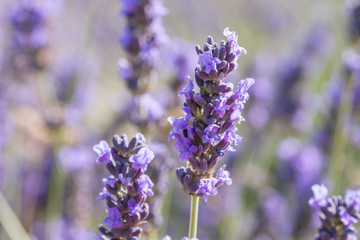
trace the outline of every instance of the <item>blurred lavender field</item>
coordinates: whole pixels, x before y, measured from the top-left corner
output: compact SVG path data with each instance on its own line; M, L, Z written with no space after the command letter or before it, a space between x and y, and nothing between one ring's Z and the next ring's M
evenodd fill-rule
M248 51L239 58L239 66L227 79L235 84L247 76L256 80L249 92L250 98L242 113L246 121L238 126L242 140L234 152L228 152L222 157L231 175L233 185L220 188L219 193L205 202L200 198L198 238L202 240L222 239L227 240L280 240L313 239L320 224L318 212L312 210L308 203L313 194L311 188L315 184L325 184L332 195L344 195L346 189L360 189L360 1L310 0L297 1L277 0L237 0L217 1L213 0L183 1L167 0L152 9L158 16L144 31L151 46L147 46L151 57L144 60L140 55L130 55L137 49L127 37L132 29L124 27L135 19L124 18L124 6L132 1L71 0L0 0L0 240L36 239L41 240L68 240L97 239L98 226L107 216L105 202L97 199L104 186L103 179L108 176L105 166L96 164L97 155L92 148L102 140L111 143L112 136L126 134L130 139L140 131L146 138L149 149L156 155L146 172L154 183L154 196L149 196L150 215L143 227L142 239L156 240L168 235L175 240L187 235L190 201L176 177L175 169L184 165L174 147L174 141L167 141L172 127L167 120L169 116L181 117L183 113L181 109L184 100L177 95L188 83L187 75L193 76L198 59L194 45L205 43L209 34L219 43L226 26L237 33L239 45ZM130 84L135 73L140 75L138 85ZM145 87L141 87L143 77L147 77ZM134 72L128 72L130 64Z

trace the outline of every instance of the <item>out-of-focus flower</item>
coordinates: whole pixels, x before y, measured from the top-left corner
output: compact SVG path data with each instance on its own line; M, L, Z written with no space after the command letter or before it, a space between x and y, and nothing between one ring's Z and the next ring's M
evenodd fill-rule
M315 238L319 240L332 239L357 239L355 235L356 231L352 224L359 222L360 217L360 190L347 190L344 200L341 196L336 196L328 197L328 192L327 188L323 185L314 185L312 189L314 196L309 200L309 204L320 211L320 217L321 225Z

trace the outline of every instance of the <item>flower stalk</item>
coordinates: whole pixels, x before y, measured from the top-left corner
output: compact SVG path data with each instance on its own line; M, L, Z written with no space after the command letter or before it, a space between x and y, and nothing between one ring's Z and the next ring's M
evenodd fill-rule
M197 197L199 196L191 195L191 202L190 215L189 228L189 232L188 236L191 240L191 238L196 238L197 236L197 226L198 218L199 200L201 198Z

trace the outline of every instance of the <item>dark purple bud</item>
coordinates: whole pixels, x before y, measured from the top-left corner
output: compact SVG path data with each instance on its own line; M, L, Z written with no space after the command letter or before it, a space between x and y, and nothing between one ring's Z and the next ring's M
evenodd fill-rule
M226 66L227 62L225 61L221 61L220 63L216 64L216 67L219 72L221 70Z
M200 161L200 169L202 172L206 172L208 168L208 163L206 159L204 158L203 157Z
M219 134L221 134L225 132L228 128L232 126L233 122L234 121L228 120L222 125L220 132L219 130Z
M214 88L213 84L214 85L212 82L208 81L206 83L206 89L211 95L213 92Z
M198 151L196 153L197 156L199 156L204 152L203 147L201 144L198 148Z
M211 69L209 73L209 75L212 80L216 80L218 76L218 74L217 70L213 69Z
M222 61L225 60L226 55L226 51L225 46L221 46L220 49L219 59Z
M200 46L198 44L197 46L196 44L195 49L198 55L203 53L203 51L202 51Z
M193 184L187 187L187 192L190 193L195 193L199 188L199 184Z
M117 206L120 212L123 213L127 212L127 208L126 204L122 201L120 202L118 202L118 206Z
M215 93L219 93L224 92L227 87L226 85L219 85L215 87L214 90Z
M107 163L106 167L111 174L115 176L117 176L115 169L115 168L112 163L113 162L108 162L110 163Z
M195 131L197 135L201 138L203 137L203 131L200 127L196 127L198 128L195 128Z
M197 107L196 103L191 100L192 99L187 99L186 102L188 106L191 111L191 113L194 115L192 116L196 116L197 112Z
M220 53L220 49L217 47L213 49L213 57L219 58Z
M112 208L116 207L116 205L111 198L107 198L106 201L106 205L107 203L108 208Z
M214 112L211 116L211 118L213 118L217 120L220 118L220 113L218 112Z
M223 69L220 71L223 72L226 76L228 74L230 65L228 62Z
M204 52L212 50L211 49L211 45L210 45L207 43L205 43L203 47L203 50Z
M234 57L236 57L234 53L230 53L228 56L227 54L226 61L230 63L231 62L236 58Z
M234 64L236 63L231 63L229 67L228 74L234 70L236 65Z
M140 227L136 227L135 229L134 227L134 230L132 234L133 236L131 237L135 239L128 239L131 240L137 240L139 239L142 232L142 229Z
M225 49L226 47L226 54L228 55L231 51L231 45L233 45L228 43L230 42L226 42Z
M208 117L210 114L213 108L213 105L210 103L209 103L205 106L202 117L205 119L208 118Z
M99 226L98 224L98 228L100 232L101 233L107 236L111 236L111 232L106 228L102 225L104 224L100 224Z
M135 179L136 174L137 176L138 170L134 168L131 168L128 174L128 178L129 177L133 179Z
M195 170L200 170L200 165L198 161L195 157L190 157L189 160L190 163ZM180 178L179 179L181 182Z
M128 187L127 185L128 193L128 194L133 195L136 193L136 188L134 186L130 185Z
M219 71L218 77L219 82L220 81L224 79L225 75L222 71L220 73Z
M207 142L203 144L204 152L207 152L211 146L211 143Z
M208 125L212 124L216 122L216 119L214 118L208 118L205 120L205 124Z
M212 36L208 36L207 38L207 42L209 45L213 45L214 44L214 40L213 40Z
M199 71L198 74L199 78L200 78L205 81L206 81L210 80L210 76L203 71Z
M203 86L204 82L204 80L203 80L199 77L199 73L197 70L195 73L195 78L197 85L201 88Z
M210 171L214 169L218 164L220 160L220 156L217 154L213 154L208 163L208 171Z
M223 150L226 149L229 145L231 143L226 142L224 139L218 143L218 144L214 147L219 148Z
M194 94L193 96L194 100L197 104L203 108L205 107L207 103L204 98L203 98L198 94Z
M184 186L187 187L191 184L192 184L192 175L188 174L186 174L184 178Z
M128 151L131 152L132 152L137 145L138 143L138 139L135 137L133 137L130 142L128 146Z
M131 227L130 227L126 229L122 232L122 237L126 237L126 238L131 236L132 232L133 232L133 228ZM126 215L126 217L125 217L127 221L127 222L129 225L133 225L133 223L131 217L132 216Z

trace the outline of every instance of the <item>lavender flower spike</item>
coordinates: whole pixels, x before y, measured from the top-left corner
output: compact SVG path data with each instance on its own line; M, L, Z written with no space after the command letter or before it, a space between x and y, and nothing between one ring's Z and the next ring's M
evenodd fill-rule
M347 190L344 200L341 196L337 196L327 197L328 191L325 186L321 185L314 185L312 189L314 196L309 200L309 204L314 207L320 210L320 217L321 225L315 238L317 240L325 240L332 239L334 240L357 239L355 235L356 231L353 225L359 221L360 217L360 190Z
M142 228L140 227L145 221L149 213L149 206L146 202L147 197L153 195L152 188L153 184L150 178L144 173L147 168L147 166L154 157L154 155L145 144L145 140L142 134L138 134L128 142L126 135L119 136L115 135L113 138L113 145L110 150L108 144L103 140L99 144L94 146L94 150L99 154L98 163L105 162L107 168L111 175L103 180L104 189L96 199L105 199L109 209L107 211L109 216L105 219L104 224L99 225L100 234L98 239L115 239L113 240L128 239L137 240L141 238Z
M200 91L194 91L194 86L193 79L189 77L189 85L181 91L179 95L185 95L185 100L183 111L186 115L180 118L170 117L168 119L173 128L170 133L169 140L176 139L175 148L180 152L180 160L188 160L188 167L184 167L178 168L176 172L185 192L191 195L199 196L203 196L206 202L208 197L216 195L218 191L218 187L225 184L231 185L230 173L225 170L225 165L217 172L216 177L213 177L216 168L225 152L231 149L241 141L241 137L236 133L237 129L235 123L244 121L241 111L249 97L247 91L254 82L254 80L249 78L239 81L238 88L235 92L232 84L224 81L227 76L237 68L237 61L242 53L246 53L245 49L241 48L238 44L235 32L230 32L227 27L223 33L227 37L227 41L221 41L219 45L209 35L203 49L196 45L196 51L198 55L198 64L195 69L195 81Z

